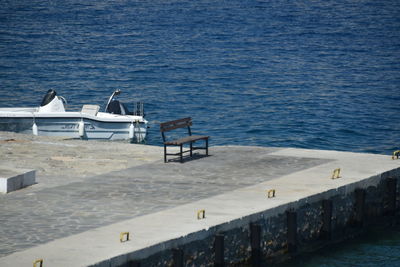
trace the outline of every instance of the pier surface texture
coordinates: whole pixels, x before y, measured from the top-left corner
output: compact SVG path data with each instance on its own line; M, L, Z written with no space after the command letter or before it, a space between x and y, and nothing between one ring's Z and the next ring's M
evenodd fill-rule
M30 266L37 260L43 260L43 266L134 266L139 263L143 266L163 266L183 264L189 266L238 263L251 261L260 263L266 259L301 251L302 246L335 236L348 235L348 225L362 225L365 218L397 213L399 198L400 160L392 160L390 156L304 149L237 146L210 147L210 156L198 156L183 162L163 163L163 148L115 142L100 142L38 137L2 132L0 136L0 168L27 169L36 170L36 184L10 193L0 193L0 266ZM332 179L333 171L339 168L338 178ZM389 183L396 188L387 188ZM394 191L394 200L389 198Z

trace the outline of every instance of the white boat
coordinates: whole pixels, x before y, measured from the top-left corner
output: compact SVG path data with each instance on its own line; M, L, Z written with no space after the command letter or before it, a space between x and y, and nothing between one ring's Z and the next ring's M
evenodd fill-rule
M111 96L108 101L104 112L99 112L100 106L96 105L84 105L80 111L66 111L65 108L66 101L53 90L49 90L44 97L39 107L4 108L0 108L0 131L9 131L32 134L42 136L59 136L69 138L91 139L120 140L129 139L133 142L142 142L145 140L147 131L147 122L144 118L143 107L143 103L136 103L134 112L129 112L125 105L117 100L116 96L120 94L121 90L116 90Z

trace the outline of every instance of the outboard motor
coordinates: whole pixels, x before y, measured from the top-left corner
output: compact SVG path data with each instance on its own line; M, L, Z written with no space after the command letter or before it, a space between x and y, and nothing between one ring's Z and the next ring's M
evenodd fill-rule
M109 99L105 109L105 112L113 114L126 115L133 115L133 112L130 112L126 106L122 103L115 99L114 97L120 94L121 92L118 88L117 90L113 92Z
M39 108L38 112L65 112L64 103L63 105L62 97L58 97L56 91L50 89L46 94L43 99Z
M113 114L121 114L121 110L120 103L118 100L113 100L108 104L106 112Z
M128 115L133 115L133 113L129 111L127 107L124 104L117 100L114 99L108 104L106 112L113 114Z

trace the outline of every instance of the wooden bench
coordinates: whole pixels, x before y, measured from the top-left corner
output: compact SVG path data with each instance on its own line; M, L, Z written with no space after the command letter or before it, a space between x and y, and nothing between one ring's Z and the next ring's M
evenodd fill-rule
M190 126L192 126L192 120L190 117L171 121L165 122L160 124L160 131L162 135L164 146L164 162L167 162L167 155L180 156L180 162L183 162L183 154L189 152L190 152L190 157L194 156L192 151L200 149L206 150L206 155L208 155L208 142L209 136L199 135L192 135ZM183 137L175 140L171 140L167 141L166 139L165 132L166 132L181 128L185 128L186 126L188 131L188 136ZM167 153L167 146L180 146L180 152L176 153ZM200 140L205 140L205 147L193 147L193 143ZM190 150L183 151L183 144L190 144Z

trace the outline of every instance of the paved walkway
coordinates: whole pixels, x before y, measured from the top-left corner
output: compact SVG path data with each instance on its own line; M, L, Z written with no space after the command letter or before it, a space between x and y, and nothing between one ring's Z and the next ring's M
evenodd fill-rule
M78 175L64 167L59 167L60 178L56 175L44 175L46 171L39 172L39 184L16 192L0 195L0 257L57 239L146 214L152 213L216 195L243 187L256 184L328 162L331 160L305 157L292 157L271 155L269 154L280 150L276 148L244 147L211 147L209 157L199 157L183 164L172 162L163 164L161 148L142 146L144 150L151 151L153 156L141 161L135 161L132 167L122 168L98 175ZM82 156L78 150L73 158ZM93 143L84 143L90 147ZM143 153L144 159L147 153Z
M37 172L37 180L39 184L34 187L34 191L46 187L52 187L70 183L74 181L82 181L89 177L114 171L128 168L156 161L162 158L162 147L132 144L125 142L111 142L71 140L67 140L57 137L47 137L27 135L8 132L0 132L0 170L3 165L9 168L35 169Z

